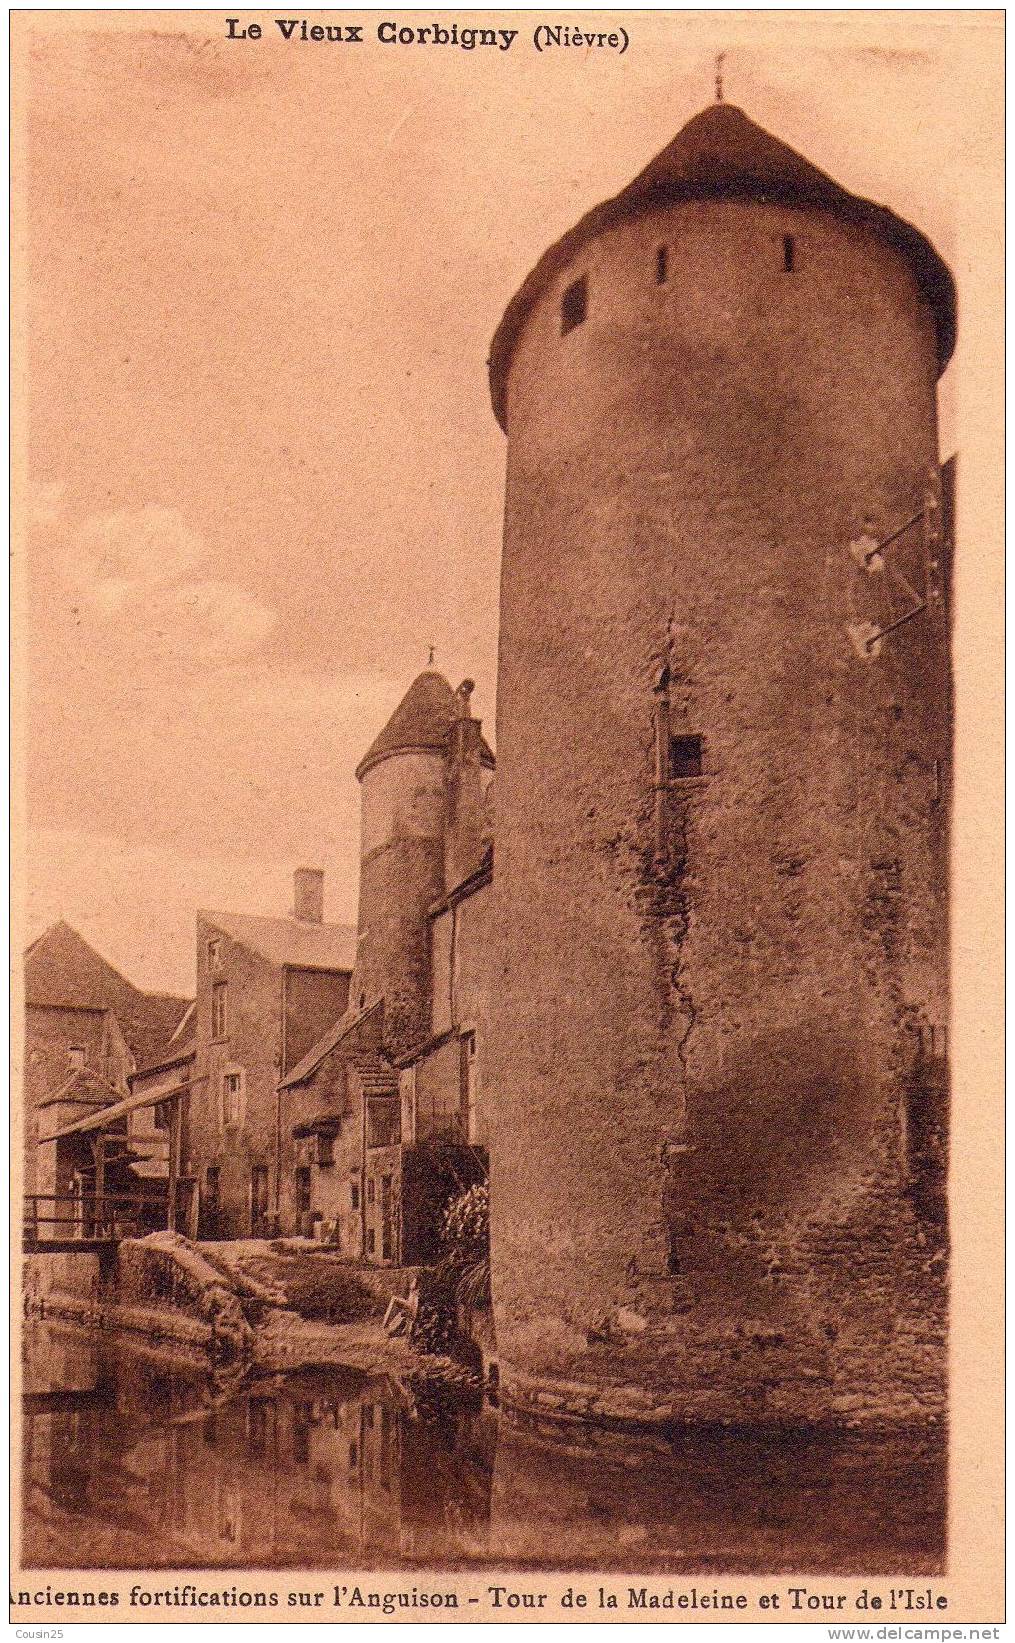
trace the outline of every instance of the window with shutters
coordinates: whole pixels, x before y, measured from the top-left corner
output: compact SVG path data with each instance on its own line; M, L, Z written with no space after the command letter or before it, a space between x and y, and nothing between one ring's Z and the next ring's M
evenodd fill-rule
M211 1011L211 1035L213 1039L220 1039L226 1036L228 1028L228 999L227 982L216 982L212 988Z
M226 1126L235 1126L241 1123L243 1115L244 1075L242 1069L230 1069L224 1072L222 1080L222 1101L223 1121Z

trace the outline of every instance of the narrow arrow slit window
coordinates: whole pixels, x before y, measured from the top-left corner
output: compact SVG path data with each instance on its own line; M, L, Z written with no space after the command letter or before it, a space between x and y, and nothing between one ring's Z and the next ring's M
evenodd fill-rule
M584 322L587 312L587 278L583 276L565 290L561 305L561 332L562 336Z

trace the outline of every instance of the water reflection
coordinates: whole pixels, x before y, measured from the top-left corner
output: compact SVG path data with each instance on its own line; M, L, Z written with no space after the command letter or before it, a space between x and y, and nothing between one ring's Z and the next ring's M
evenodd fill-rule
M25 1344L25 1565L32 1567L556 1567L648 1572L740 1571L935 1572L943 1565L944 1467L941 1446L906 1437L875 1442L839 1436L781 1437L704 1432L665 1439L538 1427L505 1418L475 1395L341 1369L289 1376L228 1392L197 1372L170 1368L73 1329L36 1325Z

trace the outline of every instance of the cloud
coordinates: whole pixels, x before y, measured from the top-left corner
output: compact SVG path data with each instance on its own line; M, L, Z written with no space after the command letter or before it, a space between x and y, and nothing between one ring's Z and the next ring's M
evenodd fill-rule
M184 578L199 567L207 555L201 536L189 528L178 509L147 506L90 517L74 532L66 564L70 575L100 607L110 603L104 590L109 583L117 589L166 587Z
M278 617L269 599L228 572L183 511L158 505L76 514L59 483L34 487L30 557L29 811L45 850L53 827L118 839L120 852L154 844L185 857L191 851L222 856L258 850L279 861L318 859L344 873L358 854L358 791L353 774L356 763L398 701L405 683L380 671L292 667L270 651Z
M251 656L271 635L277 622L277 612L241 583L210 574L208 545L178 509L152 504L91 515L75 525L70 516L63 487L56 481L33 486L32 513L37 549L72 602L69 607L79 629L83 618L92 625L84 637L95 646L105 646L113 637L122 655L131 648L143 653L148 663L169 662L184 667Z
M26 840L27 895L22 933L26 943L63 917L137 985L189 994L194 988L195 915L197 907L226 907L238 911L285 915L292 906L292 874L302 857L223 850L216 853L189 851L155 840L127 842L116 833L92 833L74 828L31 829ZM356 923L357 854L351 848L343 858L315 856L313 864L325 867L326 918L335 922Z
M277 614L237 583L203 578L156 591L145 600L149 639L160 649L175 648L184 635L192 655L202 661L245 656L257 650L273 631Z

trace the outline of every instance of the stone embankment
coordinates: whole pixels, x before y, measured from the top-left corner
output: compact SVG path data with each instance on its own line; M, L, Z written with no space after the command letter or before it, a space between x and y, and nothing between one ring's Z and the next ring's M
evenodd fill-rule
M459 1379L461 1369L449 1359L421 1353L403 1338L387 1335L381 1322L391 1294L407 1292L411 1271L362 1271L311 1246L250 1240L194 1244L178 1233L164 1231L120 1244L115 1271L102 1282L93 1274L75 1280L63 1271L54 1285L30 1284L28 1310L74 1321L100 1331L129 1336L164 1355L208 1361L217 1369L263 1374L340 1364L372 1372L445 1374Z

